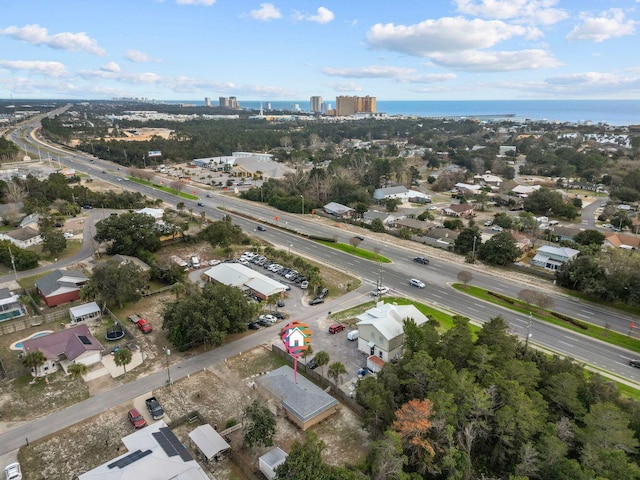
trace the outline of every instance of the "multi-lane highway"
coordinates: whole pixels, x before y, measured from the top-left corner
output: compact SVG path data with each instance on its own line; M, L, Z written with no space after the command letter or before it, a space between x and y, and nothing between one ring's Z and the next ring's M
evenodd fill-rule
M633 353L550 325L478 300L460 293L449 286L451 282L456 282L458 271L465 269L473 272L473 284L515 297L522 288L535 288L518 276L460 262L459 258L417 244L409 247L398 244L392 237L363 233L365 240L360 247L376 250L391 260L392 264L383 264L361 259L318 244L305 238L309 234L335 237L346 243L353 234L340 227L337 223L331 225L310 220L308 216L292 215L274 211L269 207L248 202L216 192L209 198L204 193L214 193L195 186L203 206L198 206L196 201L184 203L195 211L205 211L208 217L218 220L223 215L222 206L228 212L237 212L242 215L234 215L234 222L249 232L253 232L258 221L267 224L265 232L254 232L270 242L322 263L334 265L362 278L365 285L361 291L374 286L379 279L397 295L405 295L481 322L501 314L509 324L513 333L523 337L530 335L530 344L564 355L632 382L640 384L640 370L628 366L627 361ZM19 447L26 435L34 439L51 432L52 425L58 428L79 421L114 405L134 397L140 389L136 386L122 387L117 397L113 396L108 400L102 396L87 399L85 408L55 413L55 422L36 421L0 436L0 452ZM95 177L164 201L171 206L183 200L143 185L123 180L125 173L112 163L40 145L40 153L45 150L57 161ZM548 293L555 301L554 309L582 320L602 325L608 323L612 329L627 334L630 322L639 322L637 317L601 306L577 300L561 294L549 284ZM206 354L198 360L191 359L176 366L177 378L182 374L186 375L192 368L199 369L225 357L226 347ZM32 153L39 151L29 134L16 132L11 137L26 150ZM264 341L263 334L254 334L242 340L242 345L230 345L231 352L241 351ZM145 379L141 392L163 385L164 376L156 374ZM409 286L408 278L419 278L427 284L424 290ZM411 259L418 254L427 256L432 260L428 266L415 263ZM323 311L332 310L332 302L323 305ZM38 127L31 121L28 130ZM316 316L320 311L312 310Z

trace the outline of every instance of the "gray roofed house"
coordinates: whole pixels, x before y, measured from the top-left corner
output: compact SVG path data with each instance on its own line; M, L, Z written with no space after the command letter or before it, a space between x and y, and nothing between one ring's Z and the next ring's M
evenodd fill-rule
M46 276L41 278L35 283L38 293L44 301L49 307L56 306L63 303L79 300L80 296L79 293L82 286L90 280L81 271L57 269Z
M18 247L24 249L42 243L43 239L39 232L30 226L26 226L26 227L6 232L0 233L0 239L9 241Z
M148 264L136 257L118 254L117 254L112 257L120 264L129 262L134 264L138 267L144 272L150 271L151 267Z
M296 377L298 383L294 382L294 370L288 366L283 366L257 379L257 383L269 391L280 403L287 413L288 418L304 430L321 421L336 412L338 408L337 400L298 373Z
M336 216L336 217L351 216L355 210L347 206L335 202L331 202L323 206L324 211L328 214Z
M19 228L24 228L30 226L37 226L40 218L40 214L29 214L23 218L20 224L19 223Z
M265 475L268 480L273 480L276 476L275 471L277 467L286 461L288 454L278 447L274 448L263 455L259 457L259 468L261 472Z
M89 366L101 361L104 348L90 332L86 323L42 336L23 340L22 347L25 355L38 350L44 354L46 361L43 365L32 371L33 376L44 376L57 370L60 365L66 371L69 366L74 363L81 363Z
M381 220L384 225L388 225L393 223L397 220L404 217L404 215L378 211L374 210L369 210L363 214L363 222L366 224L371 224L372 221L377 218Z
M121 439L128 451L79 476L78 480L128 480L132 479L175 480L209 480L210 478L191 455L187 449L167 426L162 419Z
M402 194L406 194L409 190L403 185L398 185L400 186L395 186L375 189L373 193L373 200L379 201L388 198L395 198L402 195Z
M555 226L550 229L549 235L555 242L559 242L563 240L572 241L574 238L581 230L578 228L576 228Z

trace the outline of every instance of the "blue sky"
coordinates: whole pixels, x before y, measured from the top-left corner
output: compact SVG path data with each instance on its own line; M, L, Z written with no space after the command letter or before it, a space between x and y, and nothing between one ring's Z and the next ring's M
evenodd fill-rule
M370 95L382 100L611 99L640 99L640 0L276 0L265 2L246 0L13 0L9 8L6 1L0 20L0 98L33 98L108 99L115 97L144 97L160 100L201 100L208 95L215 106L219 96L235 96L241 100L306 100L314 94L332 103L338 95Z

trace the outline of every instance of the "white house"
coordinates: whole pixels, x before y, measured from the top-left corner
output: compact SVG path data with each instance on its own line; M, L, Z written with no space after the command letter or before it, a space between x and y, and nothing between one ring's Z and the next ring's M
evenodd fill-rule
M539 185L518 185L511 190L511 191L520 197L525 198L532 193L540 189L542 187Z
M26 249L27 248L42 243L43 239L39 232L30 226L6 232L0 233L0 240L7 240L20 248Z
M140 214L144 214L152 216L156 221L162 220L164 214L164 210L162 209L157 209L146 207L144 208L139 210L134 213Z
M565 262L577 256L580 252L574 249L566 247L543 246L538 249L536 254L533 258L530 263L535 266L541 267L550 270L556 270Z
M378 202L380 202L387 199L394 198L398 199L404 202L409 200L418 198L428 200L431 196L418 191L408 189L402 185L396 186L374 189L373 198Z
M386 362L400 358L403 352L404 332L403 327L405 319L412 319L417 325L421 325L429 320L413 305L400 305L389 303L378 302L376 306L357 317L358 321L357 325L359 333L358 344L358 350L368 355L375 355Z
M55 332L44 336L32 338L23 341L22 349L25 355L35 351L41 351L45 358L45 363L32 371L32 375L41 377L57 371L60 366L66 371L69 366L74 363L81 363L88 366L98 363L102 360L102 352L104 348L90 332L86 323L74 327Z

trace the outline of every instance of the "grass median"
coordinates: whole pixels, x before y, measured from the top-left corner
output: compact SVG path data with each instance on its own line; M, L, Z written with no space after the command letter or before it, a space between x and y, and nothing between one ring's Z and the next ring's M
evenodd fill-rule
M319 243L326 246L334 249L339 250L345 253L357 256L361 258L377 262L384 263L392 263L389 259L383 256L378 253L367 250L347 244L338 242L333 242L321 240L315 240Z

